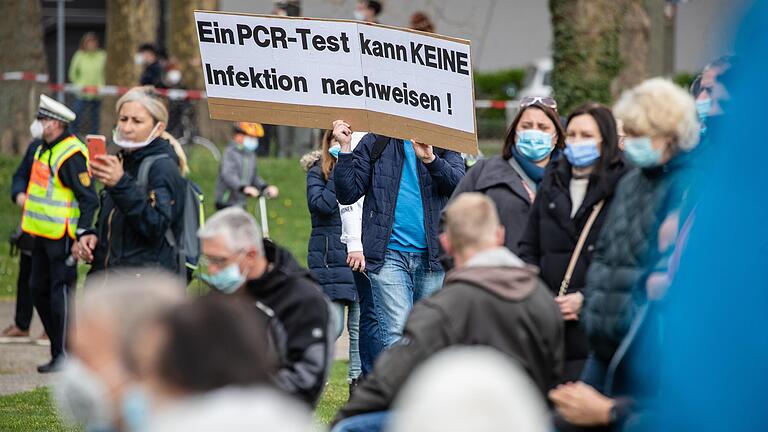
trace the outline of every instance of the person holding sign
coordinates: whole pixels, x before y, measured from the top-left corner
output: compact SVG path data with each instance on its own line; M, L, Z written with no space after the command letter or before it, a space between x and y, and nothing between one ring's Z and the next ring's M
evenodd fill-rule
M403 140L372 134L364 136L355 150L351 153L351 125L343 120L333 122L333 137L341 146L334 176L337 200L342 204L351 204L366 195L363 212L363 250L373 298L373 307L379 320L379 328L384 346L389 347L399 339L406 319L414 303L438 290L442 284L444 273L439 260L438 223L441 211L464 174L464 163L459 153L408 140ZM361 317L368 311L361 310Z

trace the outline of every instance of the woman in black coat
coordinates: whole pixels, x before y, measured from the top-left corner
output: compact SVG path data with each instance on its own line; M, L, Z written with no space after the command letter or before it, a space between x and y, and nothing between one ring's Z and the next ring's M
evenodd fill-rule
M556 102L550 98L527 97L522 100L520 108L507 133L502 154L477 162L466 174L453 192L452 199L464 192L480 192L492 199L497 207L500 220L505 229L505 246L514 252L518 252L518 243L527 223L530 209L547 165L558 158L561 150L564 146L565 134L556 110Z
M344 326L345 311L348 307L347 327L350 337L348 382L354 385L361 373L361 366L359 354L359 307L357 293L352 272L347 263L347 254L346 245L341 242L342 226L333 177L333 171L340 146L334 142L331 132L326 132L323 138L321 149L305 155L301 160L302 167L307 171L307 200L311 218L312 229L308 247L308 265L312 274L319 282L324 292L333 303L337 311L337 337L341 336Z
M553 292L566 322L566 362L563 381L574 381L578 379L589 352L588 341L578 321L584 297L581 291L585 284L585 277L600 230L605 219L618 181L627 172L628 167L619 150L616 123L610 109L599 104L588 104L574 110L567 119L565 157L551 164L541 184L532 208L528 224L519 244L519 255L523 260L540 268L541 277ZM596 206L603 203L586 238L567 287L560 293L563 279L579 238Z

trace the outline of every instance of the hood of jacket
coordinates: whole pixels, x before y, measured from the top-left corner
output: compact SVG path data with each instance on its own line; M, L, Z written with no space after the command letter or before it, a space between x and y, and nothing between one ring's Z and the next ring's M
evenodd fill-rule
M288 251L278 246L270 240L266 239L263 241L265 254L268 261L268 267L266 271L260 278L247 281L246 285L247 291L254 295L260 296L274 291L283 287L289 279L298 278L312 278L308 270L302 267Z
M539 283L538 276L538 269L525 263L505 247L498 247L478 253L468 261L463 267L455 269L446 275L445 283L462 282L477 286L492 292L501 297L510 300L520 300L526 297L535 290Z
M314 150L302 156L299 162L302 169L307 173L311 167L320 160L322 155L321 150Z

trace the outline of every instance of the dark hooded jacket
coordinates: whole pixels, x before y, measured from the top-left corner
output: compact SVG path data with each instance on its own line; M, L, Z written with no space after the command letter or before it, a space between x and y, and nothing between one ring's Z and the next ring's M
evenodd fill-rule
M519 254L521 259L540 268L540 275L553 294L557 294L579 237L595 205L605 199L604 205L589 233L573 272L567 293L580 292L584 287L587 269L590 265L597 240L610 208L615 189L620 179L629 169L629 165L621 158L612 163L601 178L590 177L588 188L583 202L573 218L571 218L572 204L570 192L570 184L572 176L572 167L566 158L561 158L550 166L541 184L532 208L527 227L520 241ZM588 353L588 341L578 321L568 321L566 325L566 356L568 360L586 358Z
M414 369L439 350L456 345L482 345L492 347L516 360L527 372L544 397L549 389L558 383L564 362L563 323L559 310L546 287L538 278L535 268L528 267L506 248L496 248L477 254L463 267L447 274L444 287L433 296L416 304L409 317L401 339L381 355L374 370L356 390L347 404L339 413L335 421L363 413L387 410Z
M524 185L524 181L508 161L499 156L494 156L488 159L478 161L457 186L453 193L452 199L464 192L480 192L489 197L496 205L501 223L505 228L505 246L514 252L518 252L518 243L528 221L531 204L531 198Z
M260 278L247 281L246 292L254 301L256 306L269 317L269 325L278 353L280 367L276 379L278 386L287 392L312 405L316 404L323 390L332 362L335 337L335 328L330 309L330 304L307 269L301 267L289 252L277 246L269 240L264 240L265 256L269 263L268 269Z
M659 250L659 228L664 219L689 196L697 193L691 189L691 180L697 169L695 162L697 152L679 154L663 166L632 170L623 177L617 188L613 202L602 230L586 278L584 306L580 317L589 339L591 349L602 362L608 364L622 340L626 336L638 310L647 302L645 284L648 273L652 271L663 272L669 258Z
M357 301L357 293L352 272L346 261L347 257L346 245L341 242L342 228L339 205L336 199L335 187L333 176L335 171L331 171L329 178L325 180L320 161L320 151L315 151L304 156L301 160L302 165L307 173L307 203L311 218L312 229L308 245L308 265L313 275L319 282L323 291L332 301L351 302Z
M180 214L183 210L185 194L185 181L180 172L178 157L168 141L158 137L145 147L129 152L122 152L124 175L114 187L105 187L101 192L101 202L97 226L98 243L94 251L92 272L123 267L159 267L176 273L178 266L178 254L165 238L165 233L170 226L176 239L181 231ZM146 157L163 154L170 156L154 161L149 173L146 191L137 184L137 177L140 164Z

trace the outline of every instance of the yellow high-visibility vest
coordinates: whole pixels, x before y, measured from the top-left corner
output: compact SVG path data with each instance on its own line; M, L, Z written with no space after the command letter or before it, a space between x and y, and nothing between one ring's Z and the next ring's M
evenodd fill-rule
M60 239L67 233L74 240L80 213L78 205L72 190L63 185L58 175L58 170L67 159L78 153L82 153L88 164L88 152L86 147L76 136L71 135L50 148L43 150L43 146L39 147L36 152L27 189L27 198L25 202L22 221L22 231L33 235L55 240Z

